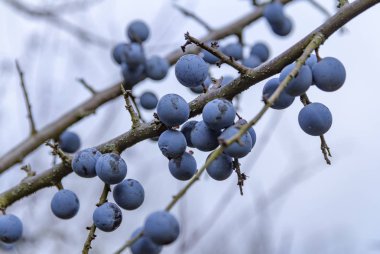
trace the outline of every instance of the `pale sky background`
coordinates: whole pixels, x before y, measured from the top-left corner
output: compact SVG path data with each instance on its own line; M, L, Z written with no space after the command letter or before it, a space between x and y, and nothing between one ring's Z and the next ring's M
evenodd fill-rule
M380 161L379 157L380 123L378 102L379 84L380 37L377 27L380 22L380 6L376 6L346 25L347 33L335 33L320 49L321 55L337 57L345 66L348 75L344 85L338 92L328 93L312 88L308 91L309 99L328 105L333 115L333 126L325 136L333 154L331 166L327 166L320 151L319 138L306 135L298 125L297 117L302 105L297 98L291 107L281 112L272 110L255 127L258 141L251 154L242 160L242 169L249 177L244 188L245 195L240 197L234 174L227 181L216 182L206 176L192 187L188 194L172 211L180 221L182 230L180 238L173 244L163 249L162 253L243 253L281 254L328 253L371 254L380 252ZM110 48L102 48L79 41L71 35L43 21L27 17L1 2L0 7L0 145L0 155L28 136L29 129L24 102L13 60L18 59L24 71L37 126L41 128L89 97L89 93L75 80L82 77L97 89L103 89L121 80L120 70L110 57ZM11 205L6 211L20 217L24 224L24 238L9 253L79 253L87 236L86 227L92 224L92 213L103 186L99 179L83 179L72 174L62 181L65 188L75 191L81 201L81 209L75 218L66 221L55 218L50 211L50 201L57 189L51 187ZM86 10L64 15L68 20L114 43L125 41L125 27L133 19L142 19L150 25L151 36L145 47L148 56L156 54L162 56L184 44L183 34L187 31L198 38L205 34L204 29L175 10L170 0L110 1L102 0ZM123 222L119 229L111 233L97 232L98 237L93 242L93 253L113 253L144 220L149 213L164 208L172 196L185 184L174 179L167 168L167 160L160 152L156 143L144 141L122 153L128 165L128 178L135 178L144 185L146 196L144 204L137 210L123 213ZM286 13L294 21L294 28L290 36L284 38L273 35L264 19L249 26L243 33L247 44L265 40L270 46L272 57L279 54L319 25L325 20L325 16L305 1L300 0L286 7ZM122 99L118 98L100 108L95 114L69 128L81 136L83 147L95 146L129 130L130 120ZM218 28L251 11L253 7L246 0L218 1L203 1L177 0L179 4L194 11L213 27ZM189 101L197 97L179 84L172 70L163 82L144 81L133 90L136 96L147 90L153 90L160 96L174 91ZM262 106L261 98L262 82L241 95L239 114L250 120ZM52 159L47 148L43 146L25 159L39 173L51 166ZM0 177L0 192L18 183L25 175L17 165ZM217 78L228 74L237 76L237 72L224 65L220 70L213 66L210 73ZM335 10L336 2L331 0L320 1L332 14ZM195 155L199 168L208 154L195 150ZM200 241L195 244L190 234L196 230L202 232ZM38 5L58 2L43 0L29 0L28 3ZM151 119L153 112L144 112L145 119ZM237 40L231 36L220 43ZM223 205L212 215L221 199ZM232 191L232 201L224 196ZM213 227L208 225L220 214ZM181 247L185 241L188 246L186 252Z

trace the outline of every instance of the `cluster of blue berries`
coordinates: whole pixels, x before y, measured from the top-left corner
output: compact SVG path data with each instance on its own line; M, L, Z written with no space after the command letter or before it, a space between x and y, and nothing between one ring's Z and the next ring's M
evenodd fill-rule
M238 42L234 42L221 47L220 50L223 54L233 58L234 60L239 61L245 66L250 68L254 68L258 66L262 63L268 60L270 53L268 46L262 42L258 42L253 45L251 49L248 57L244 58L243 49L243 45ZM217 64L221 60L215 56L211 53L203 49L201 52L204 61L212 65ZM205 82L208 83L208 81L206 78ZM212 45L209 42L208 45Z
M105 184L114 185L113 190L113 197L116 203L106 202L97 207L93 213L93 223L99 229L106 232L110 232L116 230L120 225L122 221L122 208L126 210L133 210L138 208L142 205L145 195L143 186L137 180L131 179L125 179L127 172L127 164L117 153L108 153L102 154L95 148L87 148L76 153L72 160L72 168L75 173L81 177L88 178L98 176ZM175 217L168 212L164 211L151 213L147 218L144 227L138 229L133 233L132 238L136 236L142 231L144 232L143 236L134 243L131 248L133 254L152 253L159 253L164 245L169 244L175 240L179 234L179 224ZM63 189L55 194L51 202L51 209L54 215L62 219L69 219L75 216L79 209L79 201L75 193L69 190Z
M126 83L133 85L145 77L158 81L165 78L169 69L169 64L166 59L155 55L148 58L146 58L145 52L142 44L148 39L150 31L147 25L143 21L137 20L129 24L126 34L130 41L129 43L119 43L113 48L112 55L115 62L121 66L122 74ZM158 100L157 96L152 91L146 91L140 97L140 103L141 107L148 110L152 110L156 107Z
M152 56L147 59L144 52L143 43L149 38L149 28L143 21L137 20L129 24L126 32L127 36L130 41L129 43L120 43L115 46L112 52L113 58L117 64L121 65L122 74L126 83L133 85L145 77L148 77L154 80L162 80L167 74L169 68L169 64L166 59L158 56Z
M79 201L75 193L69 190L65 190L63 189L56 193L53 198L51 202L51 209L54 214L58 217L63 219L67 219L71 218L76 215L79 209ZM10 214L5 214L0 217L0 241L4 243L12 243L18 241L22 236L23 229L23 225L21 221L17 216ZM75 133L70 131L64 131L60 136L58 140L60 146L63 152L72 153L76 152L79 148L81 143L79 136Z
M293 25L293 24L290 18L285 15L284 8L283 4L279 2L275 1L274 2L267 4L264 8L263 15L267 21L272 31L277 35L282 36L286 36L291 32Z
M223 98L213 100L208 102L202 110L202 121L188 120L190 115L190 109L188 103L180 96L176 94L167 94L160 99L157 106L157 115L159 119L168 129L159 136L158 145L163 155L169 159L168 168L173 177L179 180L184 181L191 179L197 171L197 164L192 154L192 151L187 152L186 147L195 148L201 151L206 152L212 151L218 147L220 143L229 139L239 132L240 127L247 122L242 119L235 122L236 115L236 111L231 101ZM223 154L213 161L207 169L208 174L214 179L219 180L225 180L232 174L233 170L232 159L245 157L252 149L256 141L256 135L254 130L250 127L250 131L246 133L236 142L226 148ZM183 85L190 88L196 88L200 86L204 86L205 82L208 78L209 65L200 56L192 54L182 55L175 65L175 74L179 82ZM180 131L175 129L182 125Z
M331 57L326 57L318 61L316 55L312 54L300 69L297 76L292 79L276 101L271 107L278 110L288 108L293 102L295 97L303 95L313 84L322 91L331 92L335 91L343 86L346 76L346 72L343 64L338 59ZM329 130L332 124L332 116L330 110L324 105L320 103L310 103L301 110L298 116L299 124L303 131L310 135L317 136L323 135L325 133ZM268 99L273 93L284 79L288 76L295 66L295 62L284 68L281 72L279 78L272 78L266 83L263 89L263 96L264 100Z

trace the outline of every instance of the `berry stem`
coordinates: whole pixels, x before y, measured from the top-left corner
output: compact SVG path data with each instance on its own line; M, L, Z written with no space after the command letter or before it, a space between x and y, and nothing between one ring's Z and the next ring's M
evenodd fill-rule
M87 238L84 244L83 251L82 249L82 254L88 254L88 253L91 248L91 243L96 237L95 233L96 229L96 227L93 223L92 225L89 229L89 233ZM110 185L106 184L104 184L104 187L98 203L97 202L96 206L99 206L107 202L107 198L108 194L111 190L110 189Z

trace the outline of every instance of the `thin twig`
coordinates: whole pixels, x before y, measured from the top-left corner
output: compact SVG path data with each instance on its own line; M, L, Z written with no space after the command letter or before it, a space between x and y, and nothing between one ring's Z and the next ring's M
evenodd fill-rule
M58 182L54 185L56 186L58 190L63 190L64 189L63 185L61 181Z
M137 113L138 117L141 121L141 122L146 123L146 122L143 118L138 104L136 102L136 98L132 93L132 91L129 96L129 98L130 98Z
M96 229L96 227L93 223L92 226L87 228L89 231L88 237L87 238L85 242L83 247L82 254L88 254L88 253L91 248L91 243L96 237L95 233ZM99 207L100 206L106 202L107 202L107 198L108 194L110 191L110 185L106 184L104 184L104 187L101 195L99 199L99 202L95 205Z
M20 169L26 172L27 176L26 178L31 177L36 175L36 172L32 170L31 166L29 165L31 164L27 164L27 165L22 166Z
M134 129L140 126L140 120L139 116L135 111L132 105L131 106L130 98L132 95L131 91L129 90L125 90L123 85L119 86L121 87L122 93L124 97L126 103L125 107L128 111L131 117L132 123L132 129Z
M328 146L326 141L324 135L320 135L321 145L321 150L325 160L328 165L331 165L331 160L328 158L331 157L332 157L329 146ZM311 102L308 97L306 93L305 93L300 96L300 99L304 106L305 106L311 103Z
M173 7L177 9L184 15L191 18L197 22L202 26L209 32L212 32L213 30L204 20L199 17L194 13L190 11L185 9L185 8L180 6L176 4L173 4Z
M45 144L53 149L52 151L52 155L54 156L58 155L57 156L61 158L62 162L68 165L71 165L71 161L70 157L69 157L59 148L59 144L56 142L52 144L53 143L47 142Z
M31 132L30 132L32 136L36 134L37 132L31 108L32 108L31 105L28 94L25 84L24 78L24 74L17 60L15 62L17 71L18 71L19 76L20 80L20 84L22 89L25 100L25 101L27 108L29 122L30 124Z
M188 31L187 33L185 33L186 44L184 46L187 44L191 44L192 43L214 55L220 59L222 63L225 63L229 65L238 71L239 73L244 74L250 69L246 67L239 63L239 62L217 50L213 45L209 46L205 43L202 42L196 38L192 36L191 36Z
M315 0L307 0L307 1L322 13L328 18L332 17L331 16L331 14L329 12L322 4Z
M243 173L241 173L240 166L240 164L237 158L234 158L233 162L233 166L237 175L238 180L237 185L238 185L240 190L240 193L243 197L243 190L244 182L246 179L246 175Z
M92 95L96 95L97 93L97 91L82 78L77 78L77 81L85 87Z

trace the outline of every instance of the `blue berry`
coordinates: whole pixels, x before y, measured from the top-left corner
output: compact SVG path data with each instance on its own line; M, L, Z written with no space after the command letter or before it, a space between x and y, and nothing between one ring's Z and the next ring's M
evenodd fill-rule
M180 231L179 224L177 220L173 215L168 212L164 211L158 211L153 213L148 216L145 222L144 229L144 235L150 238L153 242L157 244L164 245L169 244L175 241L179 235Z
M292 96L283 91L271 107L271 108L276 109L284 109L290 106L293 102L295 98L295 97ZM280 82L278 78L273 78L269 80L268 80L264 87L263 88L263 98L265 99L269 99L270 97L278 87L280 84Z
M143 108L148 110L155 109L157 105L158 101L158 99L156 95L152 92L147 91L149 92L144 92L140 97L140 104Z
M125 52L127 45L126 43L119 43L113 48L112 52L112 56L116 63L118 63L120 65L121 63L126 61L125 56Z
M305 63L309 66L312 71L312 67L318 62L317 59L316 55L315 54L311 54L307 59Z
M242 64L247 67L250 68L254 68L258 66L262 63L260 59L256 56L254 55L253 55L249 56L249 57L242 60Z
M125 162L118 154L112 153L108 153L100 156L97 161L96 166L96 172L99 178L104 182L108 184L116 184L121 182L125 177L127 173L127 166Z
M179 82L183 85L187 87L195 87L201 85L206 79L208 75L208 65L202 58L197 55L192 54L188 54L181 57L177 62L175 66L175 74Z
M190 90L195 93L198 94L200 94L204 92L204 88L205 86L206 90L208 89L212 82L210 77L208 75L206 79L203 83L203 85L201 85L194 87L190 87Z
M288 18L286 17L283 21L282 23L276 24L271 25L271 28L274 33L280 36L285 36L289 34L292 31L293 25L292 21Z
M122 213L119 207L115 204L110 202L107 202L101 205L102 206L97 207L93 213L93 221L95 226L99 229L106 232L110 232L113 231L119 227L122 221Z
M72 168L74 172L78 175L82 177L88 178L96 176L96 172L95 167L97 160L101 155L101 154L97 149L93 148L89 148L83 150L76 153L72 160Z
M194 127L190 134L191 140L192 143L194 147L202 151L209 151L213 150L218 147L219 143L217 138L220 134L220 131L213 130L207 127L207 125L203 122L205 121L199 121Z
M343 86L346 76L346 72L344 66L338 59L331 57L324 58L313 66L312 71L315 84L318 88L324 91L330 92L338 90L339 88Z
M228 127L233 124L236 114L234 107L231 102L225 99L214 99L206 104L202 112L202 117L205 124L210 128L216 130L220 130L224 128Z
M228 155L227 155L223 153L220 155L213 161L211 163L206 169L207 172L210 177L216 180L220 181L225 180L231 175L233 171L232 158ZM209 158L211 154L207 157Z
M180 125L188 120L190 112L189 106L185 100L180 96L176 94L167 94L162 97L159 101L157 107L157 113L159 120L167 126L172 127Z
M197 122L197 121L192 120L187 122L181 127L181 131L185 137L187 144L188 147L194 147L191 141L191 132L195 126Z
M195 173L197 169L197 166L196 161L192 155L186 152L183 155L177 158L174 158L169 161L169 168L170 172L176 179L184 181L191 179Z
M252 55L257 57L262 61L260 62L264 62L269 59L269 56L270 52L268 47L265 43L259 42L258 42L254 44L251 49L250 53L251 57Z
M254 127L250 127L248 130L248 132L250 135L252 143L252 148L253 148L256 142L256 134L253 128ZM236 124L237 126L241 125L240 126L247 124L247 121L244 119L239 119Z
M148 237L144 235L138 239L130 246L132 254L158 254L162 251L162 246L155 243ZM133 232L131 236L131 239L133 239L139 235L143 230L142 226Z
M186 148L187 145L185 136L179 131L170 129L165 131L160 135L158 142L159 149L161 150L162 154L168 158L175 158L180 156L185 152Z
M252 139L250 134L246 132L240 138L240 139L224 149L224 153L232 157L237 158L241 158L245 156L251 151L252 147ZM229 140L231 138L239 132L239 128L236 127L238 126L231 126L223 131L219 138L225 141Z
M23 225L20 219L14 215L8 214L0 216L0 240L6 243L11 243L15 242L21 238L23 230Z
M266 5L263 12L263 15L271 26L282 23L286 17L284 13L284 8L282 4L278 2L274 2Z
M237 42L235 43L231 43L221 48L221 51L226 55L233 58L233 59L238 60L242 59L243 57L243 48L241 44Z
M299 124L303 131L310 135L314 136L318 136L322 135L327 132L330 128L332 124L332 115L329 109L324 105L320 103L312 103L307 105L299 112L298 119Z
M113 196L116 203L118 205L122 208L128 210L132 210L136 209L141 206L144 200L144 190L142 186L137 180L131 179L127 179L116 185L113 190Z
M144 22L140 20L137 20L130 23L127 29L127 35L131 41L138 42L144 42L149 36L149 29L145 22Z
M134 69L141 64L144 64L145 62L145 57L143 49L141 45L137 43L131 43L129 44L128 44L124 47L125 61L131 69Z
M79 201L75 193L71 191L66 189L62 189L56 193L51 201L51 209L54 215L59 218L64 219L69 219L73 217L77 214L78 211L80 206Z
M136 67L132 68L126 63L122 63L121 66L121 70L125 83L133 85L135 84L144 78L144 71L145 69L143 65L139 65Z
M220 59L211 53L205 50L200 51L202 52L203 56L203 60L210 64L216 64ZM206 44L209 46L211 46L211 43L209 42Z
M162 80L167 75L169 68L169 64L167 60L158 56L153 56L146 61L145 71L148 77L154 80Z
M286 93L292 96L299 96L306 92L311 85L313 80L313 78L312 73L310 69L307 65L303 65L299 71L296 77L295 77L290 81L285 89ZM290 73L294 68L295 67L295 63L291 63L293 64L288 65L281 71L279 79L279 82L282 82Z
M81 142L79 137L76 133L69 131L65 131L60 135L59 140L59 145L62 150L63 151L69 153L74 153L80 148Z

